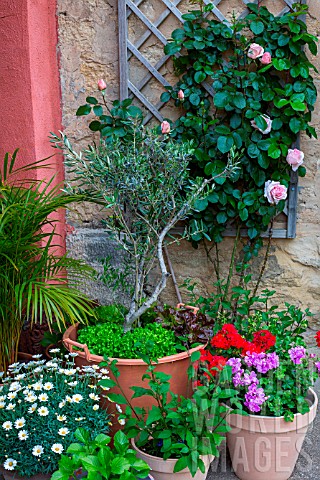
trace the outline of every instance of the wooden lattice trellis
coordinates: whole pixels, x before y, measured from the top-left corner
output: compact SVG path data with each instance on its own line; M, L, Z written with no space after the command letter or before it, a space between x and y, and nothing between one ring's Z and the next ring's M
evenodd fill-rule
M144 4L146 0L118 0L119 46L120 101L134 96L143 106L146 111L144 122L147 123L155 117L160 123L163 119L161 111L165 104L159 100L154 104L142 91L152 79L156 80L164 87L171 85L160 72L161 68L169 61L170 55L163 55L153 66L145 55L141 52L141 48L153 34L163 47L169 42L160 29L161 25L167 20L169 16L174 16L179 22L183 24L182 12L178 9L183 0L161 0L164 9L155 20L151 21L139 7ZM281 216L286 215L286 229L279 221L275 223L272 234L274 238L294 238L296 234L296 221L298 186L298 174L292 171L290 185L288 191L288 200L285 210ZM145 29L141 36L133 42L128 37L128 21L131 15L135 15L143 25ZM136 59L146 68L146 74L135 83L129 73L129 62L132 57ZM230 23L220 10L218 5L227 0L204 0L205 4L212 4L214 8L211 13L222 22ZM295 0L279 0L284 6L278 14L280 16L291 10ZM248 13L246 5L251 2L256 4L258 0L242 0L244 10L237 16L241 18ZM214 91L208 83L202 82L209 95L214 96ZM226 235L232 235L233 231L226 231ZM299 147L299 139L298 137L295 147Z

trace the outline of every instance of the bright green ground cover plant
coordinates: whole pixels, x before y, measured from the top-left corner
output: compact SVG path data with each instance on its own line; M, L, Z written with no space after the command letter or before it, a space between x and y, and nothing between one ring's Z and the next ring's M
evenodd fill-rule
M52 475L51 480L68 480L77 478L76 473L81 469L85 472L85 477L89 480L134 480L148 478L148 474L150 470L149 466L142 460L137 458L135 451L129 448L129 442L123 431L118 431L115 435L113 441L113 449L109 446L112 437L102 434L97 435L95 439L91 441L89 432L82 428L76 430L75 437L78 443L72 443L67 450L67 455L62 455L59 465L59 470Z
M303 165L303 152L292 147L300 131L311 137L316 137L315 129L309 124L316 99L316 90L311 74L312 69L316 70L308 59L306 45L314 56L317 52L316 37L308 33L306 24L299 17L309 9L302 1L293 5L293 10L277 18L265 7L252 3L246 5L249 10L247 16L228 25L214 20L206 14L214 7L200 2L200 10L191 11L183 16L184 25L172 33L172 40L164 47L167 54L181 54L173 60L177 74L182 77L174 88L170 87L162 96L163 101L174 99L175 105L184 111L171 130L171 137L181 141L196 139L197 145L191 168L194 175L210 175L221 172L224 168L228 152L235 147L242 150L241 168L228 178L220 177L215 191L197 201L192 223L195 232L193 239L195 243L205 238L220 242L226 226L231 225L239 232L241 228L247 229L249 238L254 241L265 231L276 214L284 209L291 168L303 177L307 172ZM212 101L203 82L213 88L214 93Z
M155 370L156 366L148 356L141 356L148 365L147 373L142 377L146 380L147 388L132 386L133 398L148 396L154 397L155 403L149 411L132 405L131 401L122 394L108 393L109 398L113 401L127 406L124 413L120 413L119 420L125 422L124 430L129 438L135 438L136 446L149 454L165 459L173 458L178 459L174 469L176 473L188 467L193 477L199 469L203 473L206 469L200 456L205 455L219 456L218 447L223 439L223 435L229 428L226 423L226 416L227 408L221 403L229 399L231 405L241 409L241 405L237 401L237 390L228 386L232 373L231 368L227 367L220 373L218 368L207 372L209 378L217 380L200 387L194 391L192 398L186 398L174 394L170 389L170 380L171 376ZM116 380L100 380L101 386L111 388L117 385L121 391L121 386L118 381L119 372L114 361L108 364ZM200 355L197 351L192 358L197 360ZM219 383L226 383L225 388L220 388Z

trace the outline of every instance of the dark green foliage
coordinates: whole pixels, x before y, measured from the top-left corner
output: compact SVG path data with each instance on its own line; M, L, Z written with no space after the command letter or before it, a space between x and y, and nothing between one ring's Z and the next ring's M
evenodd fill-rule
M205 16L212 5L204 7L204 11L193 11L183 16L185 22L183 26L172 33L172 41L165 46L165 53L170 54L180 52L180 56L174 59L176 71L182 78L174 88L169 87L162 97L165 102L171 97L184 112L176 122L171 134L176 139L182 141L193 139L197 141L197 147L191 166L192 175L211 175L221 172L225 166L228 154L233 146L241 150L241 168L228 178L218 179L213 197L198 207L190 224L195 230L193 237L195 243L208 236L216 242L220 242L227 225L247 229L249 238L254 240L267 229L273 217L284 208L286 202L280 201L277 205L269 204L264 195L264 183L269 180L279 181L287 187L291 176L285 156L301 130L311 137L317 135L310 123L316 97L316 89L310 73L313 68L303 47L308 46L313 55L317 52L316 37L308 33L306 25L298 17L308 9L305 5L296 4L293 11L277 18L265 8L249 3L249 15L229 26ZM250 43L257 43L272 55L272 64L264 66L259 60L252 60L247 56ZM267 115L273 120L271 133L264 134L250 124L253 120L261 130L266 130L266 122L261 115ZM212 101L203 84L204 80L212 87L215 93ZM177 93L181 89L184 93L184 101L179 101ZM297 174L303 176L306 170L300 167ZM202 232L196 231L200 223L203 228ZM254 35L248 39L248 28Z

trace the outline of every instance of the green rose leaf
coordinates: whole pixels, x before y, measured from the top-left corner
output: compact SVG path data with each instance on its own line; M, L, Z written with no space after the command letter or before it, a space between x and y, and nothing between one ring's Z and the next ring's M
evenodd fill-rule
M91 113L91 106L87 104L79 107L76 112L76 115L79 116L87 115Z
M250 28L252 32L256 35L257 35L261 34L264 30L264 26L263 22L262 22L258 20L255 20L250 23Z
M229 137L221 136L218 139L217 146L221 153L226 153L230 151L234 144L234 142L233 138Z
M201 83L206 79L206 74L204 72L200 71L199 71L195 73L194 78L195 81L200 84Z

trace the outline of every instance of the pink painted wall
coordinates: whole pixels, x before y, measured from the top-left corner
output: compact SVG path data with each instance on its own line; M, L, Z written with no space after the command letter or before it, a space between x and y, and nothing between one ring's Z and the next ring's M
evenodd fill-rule
M5 152L13 152L16 148L20 148L19 157L19 165L26 164L49 156L56 152L50 145L48 137L50 131L57 132L61 129L61 122L60 91L57 44L56 0L0 0L0 162ZM39 168L34 172L34 178L40 179L45 178L52 173L56 173L56 182L60 183L64 179L63 162L61 155L56 155L49 161L52 165L52 170L49 175L47 170ZM64 212L59 212L59 227L56 232L61 235L59 242L63 252L65 248L65 227Z

